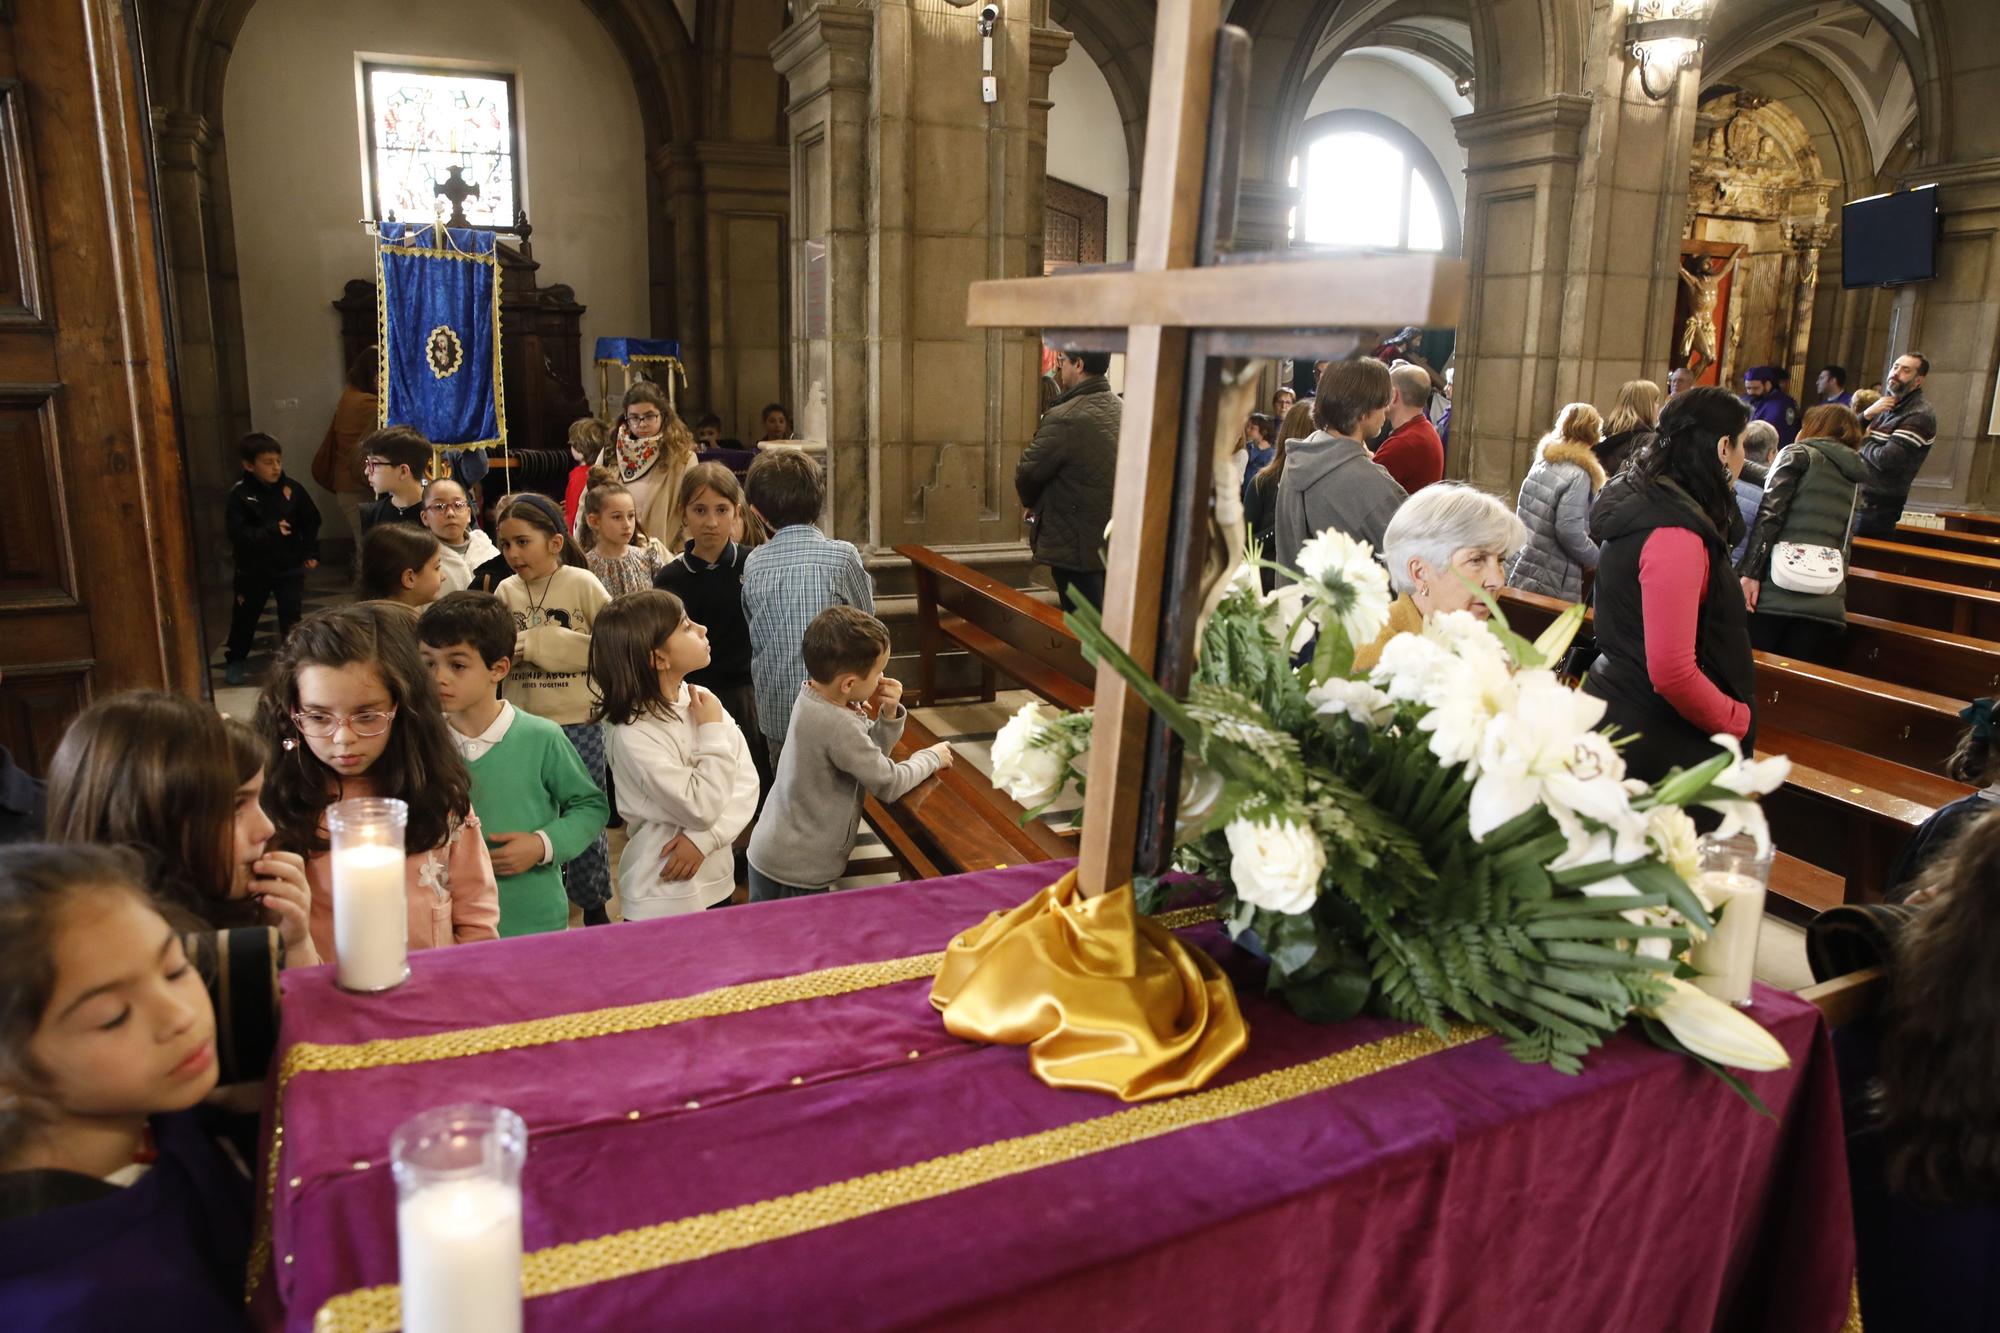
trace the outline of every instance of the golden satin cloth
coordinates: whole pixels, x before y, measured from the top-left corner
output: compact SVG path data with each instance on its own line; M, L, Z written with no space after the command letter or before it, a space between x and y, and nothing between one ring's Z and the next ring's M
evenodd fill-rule
M1014 910L998 913L952 940L930 995L950 1033L964 1040L1029 1046L1030 1070L1049 1086L1096 1090L1134 1103L1203 1087L1247 1045L1247 1028L1229 980L1215 961L1138 913L1130 885L1093 898L1082 896L1073 871Z

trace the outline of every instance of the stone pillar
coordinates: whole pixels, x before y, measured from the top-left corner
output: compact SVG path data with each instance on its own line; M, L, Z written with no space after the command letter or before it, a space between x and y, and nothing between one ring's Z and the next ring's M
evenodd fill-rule
M1622 50L1623 6L1593 4L1579 92L1475 112L1455 122L1468 155L1465 253L1471 261L1472 288L1458 349L1451 470L1509 496L1532 461L1534 442L1549 428L1561 404L1578 399L1608 406L1622 382L1635 378L1663 379L1667 369L1699 76L1698 67L1682 71L1663 100L1643 92L1637 67Z
M1807 352L1812 330L1822 252L1832 240L1836 229L1833 223L1787 222L1782 227L1791 254L1793 304L1789 314L1784 365L1791 371L1795 397L1808 406L1816 400L1807 363Z
M2000 472L1990 438L1995 432L1996 376L2000 376L2000 157L1913 169L1902 185L1936 181L1947 201L1937 280L1898 290L1911 298L1910 316L1893 327L1909 330L1887 348L1888 360L1912 349L1930 357L1932 367L1924 389L1938 415L1939 436L1910 492L1912 504L1927 507L1969 503L1985 508L2000 508ZM1860 384L1881 373L1879 365L1856 372Z
M771 52L790 89L792 373L801 432L825 422L833 532L873 553L904 541L953 548L964 558L1020 561L1021 514L1012 483L1013 466L1034 429L1039 345L1033 334L971 329L965 323L967 287L982 278L1038 274L1041 268L1048 73L1066 54L1069 37L1049 23L1047 0L1010 4L994 35L997 101L982 102L977 8L932 0L805 0Z
M228 576L229 546L223 527L224 498L239 473L230 445L249 429L247 393L234 370L242 367L240 312L233 262L233 241L220 230L226 223L227 182L218 178L223 164L219 137L202 115L156 110L153 117L159 206L165 239L163 259L172 295L176 390L188 471L197 557L208 580ZM295 445L287 466L303 477L317 440Z

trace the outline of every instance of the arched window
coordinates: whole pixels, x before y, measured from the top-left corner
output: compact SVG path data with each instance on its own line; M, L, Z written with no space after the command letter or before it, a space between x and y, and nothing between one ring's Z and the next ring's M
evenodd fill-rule
M1300 200L1292 230L1294 240L1308 244L1457 253L1460 229L1454 198L1435 159L1415 135L1391 119L1366 110L1342 109L1308 120L1300 136L1301 151L1292 161L1293 184L1300 188Z

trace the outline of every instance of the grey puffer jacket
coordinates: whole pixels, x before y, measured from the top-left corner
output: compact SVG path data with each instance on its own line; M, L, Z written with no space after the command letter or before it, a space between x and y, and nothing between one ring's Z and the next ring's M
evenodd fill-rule
M1542 442L1538 458L1521 485L1516 513L1528 530L1528 541L1509 568L1509 586L1572 602L1581 600L1583 570L1597 568L1598 546L1588 534L1592 501L1605 482L1605 471L1592 448L1559 440Z
M1084 379L1058 397L1042 418L1035 435L1017 464L1015 483L1021 503L1034 514L1033 552L1036 558L1051 567L1089 572L1103 569L1104 532L1110 520L1122 402L1101 375Z

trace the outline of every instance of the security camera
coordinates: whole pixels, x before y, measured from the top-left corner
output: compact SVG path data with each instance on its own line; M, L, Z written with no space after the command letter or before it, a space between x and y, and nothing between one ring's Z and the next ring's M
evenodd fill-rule
M999 4L989 3L981 6L979 13L979 23L982 35L990 35L1001 16Z

